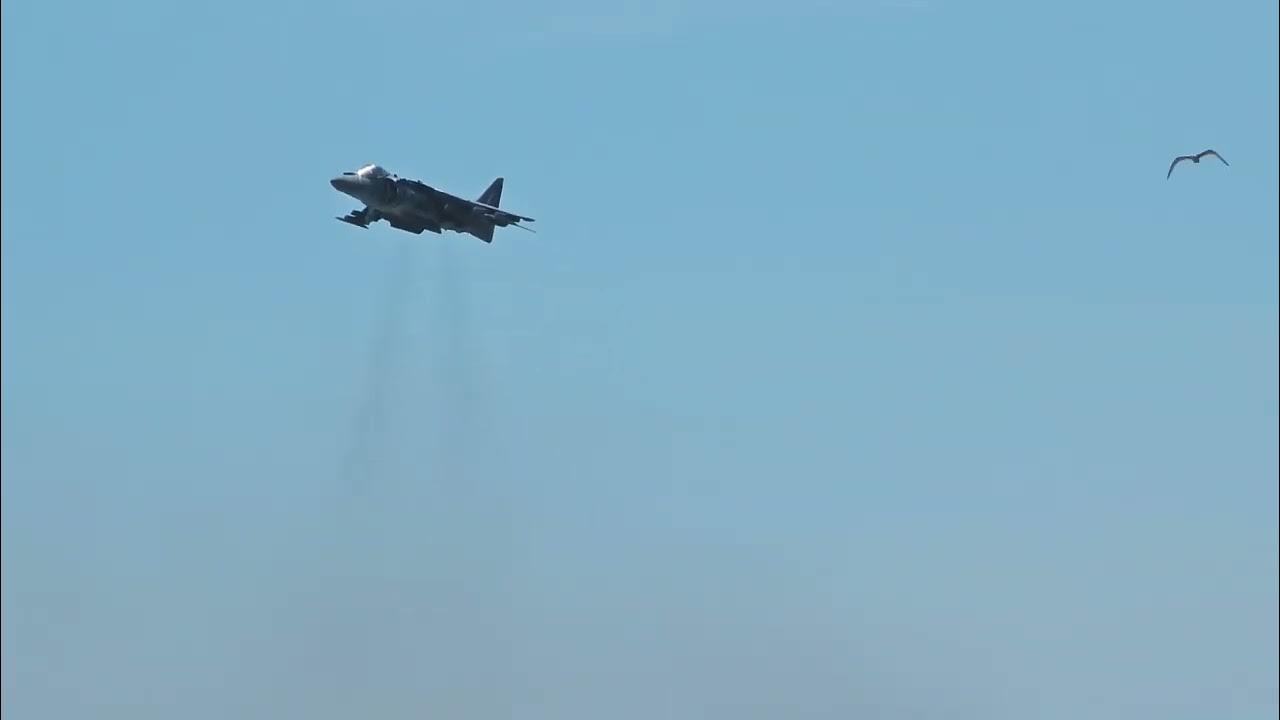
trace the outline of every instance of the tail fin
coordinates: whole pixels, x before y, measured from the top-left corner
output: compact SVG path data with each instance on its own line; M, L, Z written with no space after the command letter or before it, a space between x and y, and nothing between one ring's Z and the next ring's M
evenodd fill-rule
M502 177L497 177L490 185L478 198L477 202L493 207L499 207L504 181Z

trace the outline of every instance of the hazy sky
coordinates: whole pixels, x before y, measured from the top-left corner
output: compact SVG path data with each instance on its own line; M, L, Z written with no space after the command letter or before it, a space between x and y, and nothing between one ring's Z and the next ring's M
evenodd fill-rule
M931 0L637 3L213 2L6 0L3 5L3 629L2 708L5 718L1100 718L1275 718L1277 711L1278 240L1277 3L1258 0L1039 3ZM470 197L505 175L504 207L537 218L538 235L499 229L495 242L354 228L332 219L356 207L326 181L367 161ZM1183 165L1166 181L1171 156L1212 146L1232 164Z

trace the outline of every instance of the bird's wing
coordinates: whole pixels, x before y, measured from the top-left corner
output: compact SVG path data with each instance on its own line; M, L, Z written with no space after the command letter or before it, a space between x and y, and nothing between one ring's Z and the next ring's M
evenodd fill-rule
M1215 150L1209 149L1200 153L1199 157L1203 157L1209 155L1216 157L1226 165L1229 166L1229 163L1219 154Z
M1179 156L1174 159L1169 168L1166 178L1168 179L1171 175L1172 171L1176 165L1180 162L1184 160L1191 159L1187 156Z

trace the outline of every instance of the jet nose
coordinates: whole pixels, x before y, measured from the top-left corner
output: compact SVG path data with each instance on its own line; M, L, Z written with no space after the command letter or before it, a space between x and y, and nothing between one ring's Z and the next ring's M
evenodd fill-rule
M360 178L352 174L343 174L331 179L330 184L337 190L346 194L354 196L363 189L364 184Z

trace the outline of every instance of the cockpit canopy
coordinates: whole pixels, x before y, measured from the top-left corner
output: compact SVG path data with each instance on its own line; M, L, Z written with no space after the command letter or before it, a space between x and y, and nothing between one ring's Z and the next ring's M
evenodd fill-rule
M357 176L368 178L380 178L389 177L391 174L379 165L373 164L367 164L355 172Z

